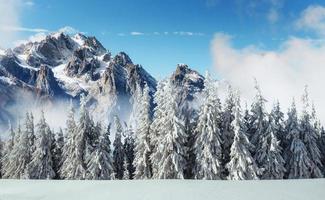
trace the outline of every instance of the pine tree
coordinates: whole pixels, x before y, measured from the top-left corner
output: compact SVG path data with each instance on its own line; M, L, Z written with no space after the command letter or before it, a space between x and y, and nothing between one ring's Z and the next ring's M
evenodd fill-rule
M68 135L72 130L72 136L67 136L72 138L69 138L67 142L68 147L65 148L64 159L65 159L63 163L61 172L64 178L69 179L85 179L87 170L86 162L89 158L93 150L93 134L94 126L93 122L90 118L89 113L86 107L86 97L82 94L80 101L80 114L77 126L73 130L73 118L69 117L67 122L68 126L72 126L66 131Z
M59 172L61 168L63 161L63 156L64 142L63 130L60 128L58 133L56 135L52 134L54 137L52 141L52 146L51 150L53 158L53 168L56 174L55 178L58 179L60 179L60 174Z
M159 131L159 138L160 144L157 149L161 157L161 158L158 162L158 167L157 171L154 171L156 178L167 179L184 179L184 170L186 166L186 161L185 157L186 149L184 148L186 140L186 137L184 127L184 122L179 118L178 114L178 104L176 98L177 93L173 87L170 79L165 87L164 92L166 100L167 99L165 107L165 115L161 116L161 122L162 126Z
M127 158L125 155L123 165L125 170L124 171L123 176L123 180L130 180L130 174L128 170L127 171L128 163Z
M17 179L27 178L27 172L26 170L31 158L30 153L30 149L28 133L25 131L21 131L20 125L18 125L18 128L17 133L15 136L15 140L14 145L10 154L9 159L8 166L7 164L6 170L3 176L4 178Z
M108 125L106 132L102 132L99 138L99 140L98 144L96 148L92 153L87 163L87 167L88 171L87 178L93 180L110 180L115 178L113 164L113 159L111 153L110 144L111 146L110 137L110 125ZM97 126L100 127L100 125Z
M158 82L157 86L157 90L154 96L154 103L156 106L154 109L154 114L153 121L150 128L150 136L149 138L150 142L150 146L151 152L150 159L152 166L152 174L153 178L158 178L158 170L160 167L158 162L162 159L161 158L160 146L162 134L163 136L164 117L167 113L166 105L167 101L166 97L165 96L165 90L167 82L166 80L163 80Z
M1 135L0 137L0 179L2 177L3 165L2 166L3 153L4 147L4 143L1 138Z
M221 145L222 143L220 130L218 126L219 114L221 111L217 108L219 108L219 103L217 94L217 90L216 86L212 80L211 81L207 74L204 84L203 95L203 104L200 110L198 122L196 129L196 139L195 146L196 162L195 179L206 179L210 180L221 179L222 163L221 165L222 153Z
M115 139L113 143L114 150L113 151L113 161L115 176L116 179L123 179L124 171L125 170L124 165L124 159L125 155L123 147L122 138L123 129L121 123L120 124L120 120L116 115L114 118L115 135Z
M141 100L139 106L139 110L140 110L138 118L138 125L137 127L135 137L136 135L135 142L135 158L133 164L135 167L135 179L147 179L151 178L152 174L151 170L150 153L150 126L151 122L150 115L150 101L149 88L147 84L146 84L144 88L143 93L141 96Z
M25 126L25 131L27 132L28 136L29 143L30 147L33 147L34 145L35 140L36 136L35 138L34 123L34 118L32 113L26 113ZM33 150L33 149L34 148L30 149Z
M63 178L70 176L69 173L70 173L69 170L71 169L70 162L72 158L71 155L73 153L74 149L73 145L74 143L73 139L76 129L76 123L74 117L75 113L72 101L70 101L70 105L67 119L66 124L65 134L64 139L64 144L62 154L62 164L59 171L60 177Z
M229 172L228 179L233 180L247 180L258 179L259 170L255 162L250 153L249 149L251 145L246 134L247 129L242 122L242 118L240 108L239 96L236 101L235 114L235 118L232 124L234 129L234 140L232 146L231 145L230 162L226 166Z
M312 165L310 158L308 156L307 150L304 144L301 139L300 134L297 112L294 100L288 113L288 118L286 122L287 140L288 140L290 145L288 149L287 148L285 154L285 158L287 161L286 165L287 177L290 179L309 178L311 173L310 172L310 168Z
M255 153L256 159L256 160L261 170L261 179L281 179L284 177L285 169L284 164L285 166L285 162L282 156L281 147L279 146L279 142L276 136L276 128L275 121L272 116L273 115L269 115L268 127L267 128L265 132L261 135L260 140L263 143L259 146L262 148L258 149L257 150L256 155Z
M321 127L320 135L321 135L320 137L319 144L322 156L323 172L324 176L325 174L325 166L324 168L325 164L325 131L324 127Z
M135 170L135 168L133 164L135 156L134 150L135 146L134 133L132 127L131 127L125 131L125 135L124 142L123 146L125 155L125 162L126 168L124 165L125 172L124 170L124 174L128 173L128 179L133 179Z
M53 158L51 153L52 135L51 131L48 124L47 124L44 116L44 112L42 110L41 118L38 124L37 125L37 137L35 145L35 150L32 155L32 159L30 163L29 163L27 167L28 173L28 178L33 179L52 179L55 175L55 173L53 167Z
M284 149L286 148L288 144L286 142L286 135L284 125L284 114L281 110L280 104L279 101L275 101L277 102L273 105L273 107L270 113L270 114L274 122L275 135L280 142L280 146L283 150Z
M265 107L265 103L266 101L262 95L261 90L255 79L255 86L256 94L254 98L251 110L250 126L248 131L251 139L251 143L253 144L255 148L253 150L253 155L255 154L255 150L260 148L261 143L258 141L261 134L265 131L266 125L266 119L267 113Z
M186 142L184 146L187 150L186 157L186 167L184 171L184 178L187 179L194 179L196 161L195 148L195 133L194 133L196 125L196 118L193 118L188 112L192 112L189 110L188 110L187 114L185 118L185 126Z
M305 87L305 89L303 97L302 96L303 108L302 115L300 121L300 128L301 136L306 148L308 153L308 157L310 158L311 162L311 178L322 178L323 176L322 171L321 173L322 166L323 168L321 161L321 153L317 144L317 142L318 136L313 124L312 123L312 117L308 111L309 107L309 103L307 87Z
M2 168L1 172L1 176L4 176L9 167L9 163L11 158L10 157L14 145L15 139L15 133L10 122L9 123L9 129L8 134L9 136L8 140L4 142L2 153L1 164Z
M222 161L222 165L224 166L229 162L230 158L230 149L233 142L234 134L232 123L234 119L234 114L235 100L235 96L232 88L229 84L228 89L228 94L225 101L224 110L222 114L222 124L221 128L223 144L222 142L222 152L223 156ZM228 173L226 170L223 175L223 176L227 177Z

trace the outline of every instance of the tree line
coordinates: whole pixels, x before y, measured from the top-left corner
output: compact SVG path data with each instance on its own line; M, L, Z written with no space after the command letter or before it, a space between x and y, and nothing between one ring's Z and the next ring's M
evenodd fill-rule
M154 110L151 109L152 105L149 87L145 84L143 89L138 85L133 102L132 123L122 123L117 114L111 122L105 126L100 122L95 122L86 105L87 101L85 96L81 95L78 117L72 104L70 106L65 128L56 132L51 129L42 112L40 119L34 127L34 118L32 113L26 113L23 124L9 130L9 138L1 143L0 154L1 163L0 167L1 177L5 179L78 179L101 180L124 179L191 179L226 180L282 179L323 178L325 171L325 131L316 115L316 110L310 102L306 88L302 98L303 109L301 113L297 112L296 104L294 99L286 115L282 112L279 102L274 103L272 110L268 113L265 108L266 102L258 85L255 86L256 95L250 108L241 109L241 102L239 94L229 86L226 100L221 104L216 83L207 74L204 84L204 88L198 97L201 103L197 112L193 112L192 106L188 104L180 104L179 97L180 92L168 78L159 82L153 98ZM115 138L111 144L111 131Z

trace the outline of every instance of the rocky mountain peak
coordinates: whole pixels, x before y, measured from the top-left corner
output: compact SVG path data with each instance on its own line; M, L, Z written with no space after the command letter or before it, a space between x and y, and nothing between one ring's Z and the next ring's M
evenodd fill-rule
M173 84L177 87L183 88L182 89L181 96L180 98L184 100L191 100L194 98L194 94L200 92L204 87L204 77L200 75L197 71L191 69L185 64L178 64L176 69L174 73L173 73L171 77Z
M125 52L121 52L117 54L113 59L114 62L118 65L124 66L128 64L133 64L132 60L130 58Z
M125 52L121 52L114 56L107 50L103 46L95 37L78 34L72 36L62 33L55 33L45 37L40 40L27 43L5 52L0 50L0 105L0 109L5 110L7 105L12 102L24 101L24 94L18 98L8 94L18 94L22 91L27 92L38 102L38 100L54 102L58 99L78 99L81 93L86 93L93 112L100 113L98 117L105 117L123 112L126 120L132 105L132 99L137 91L137 84L144 88L145 82L149 86L152 97L156 90L156 81L141 65L135 64ZM176 69L171 78L175 86L179 88L180 101L192 100L196 92L200 92L203 87L203 82L204 78L197 72L191 69L186 64L179 64Z

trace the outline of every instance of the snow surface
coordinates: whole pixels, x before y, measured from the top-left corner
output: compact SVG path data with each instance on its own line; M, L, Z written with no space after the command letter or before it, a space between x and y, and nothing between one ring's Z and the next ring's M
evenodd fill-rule
M311 179L307 180L290 180L268 181L221 181L171 180L156 180L114 181L65 181L19 180L0 180L0 200L28 200L32 199L53 200L105 200L109 199L124 200L197 200L286 200L319 200L324 199L325 193L325 179Z
M85 42L81 35L79 34L77 34L72 37L70 38L73 40L80 46L84 46Z
M6 54L5 51L6 50L0 49L0 55L5 55Z
M2 76L0 76L0 81L7 83L10 85L15 85L15 84L10 78Z
M194 72L193 72L191 73L190 73L186 75L187 77L188 78L194 82L198 81L200 79L200 75L198 73Z

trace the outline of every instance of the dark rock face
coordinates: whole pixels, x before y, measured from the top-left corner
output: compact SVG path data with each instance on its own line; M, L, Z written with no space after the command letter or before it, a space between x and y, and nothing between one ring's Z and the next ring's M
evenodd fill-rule
M91 79L91 80L95 80L99 77L94 74L96 69L100 67L100 65L99 61L95 58L94 58L89 55L90 53L87 48L82 48L75 51L73 56L66 66L65 69L67 75L71 77L79 77L83 75L88 74Z
M85 46L86 46L90 47L91 51L94 55L101 55L107 52L107 51L99 41L94 37L87 37L85 41Z
M124 52L121 52L119 53L114 57L113 62L117 64L118 65L122 66L126 66L128 64L133 64L132 61L128 55Z
M71 55L71 53L76 47L76 45L70 37L62 33L61 32L58 36L54 36L50 35L46 37L46 39L40 42L29 43L21 46L14 49L15 52L20 53L24 52L29 54L26 61L28 65L35 67L40 67L40 65L45 64L51 66L56 66L60 64Z
M107 52L109 53L105 53L103 57L103 61L106 62L110 61L111 59L111 53Z
M54 76L52 69L46 65L41 65L38 71L37 71L35 87L37 93L40 97L44 96L53 97L65 97L67 96L63 90L59 86L59 85Z
M204 77L199 74L199 73L195 71L190 69L187 65L179 64L176 70L173 74L171 78L174 85L175 83L176 87L181 88L180 99L184 101L185 100L193 100L195 94L201 91L204 87Z
M149 74L139 65L134 65L129 57L124 53L119 53L113 60L106 69L102 77L102 82L103 90L108 92L117 94L122 95L131 95L135 93L136 87L138 83L143 89L145 83L147 83L152 90L156 91L156 80Z
M36 70L32 70L21 66L19 61L15 55L7 55L0 60L0 64L1 64L3 70L6 71L7 74L27 84L31 84L31 85L35 84L35 74Z

